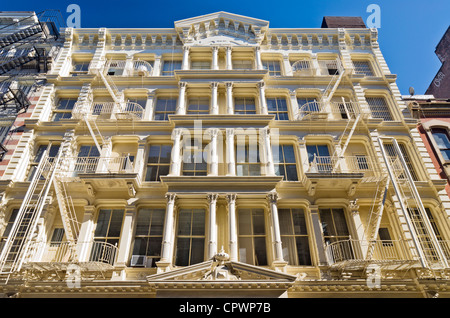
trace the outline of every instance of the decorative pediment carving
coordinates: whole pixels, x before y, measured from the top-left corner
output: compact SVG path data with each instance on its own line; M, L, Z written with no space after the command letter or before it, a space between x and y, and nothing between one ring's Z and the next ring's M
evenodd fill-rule
M244 44L248 45L255 44L260 44L263 39L266 32L268 30L269 22L263 20L242 16L221 11L219 12L192 18L181 20L175 22L175 28L184 44L217 45L217 44L240 45Z

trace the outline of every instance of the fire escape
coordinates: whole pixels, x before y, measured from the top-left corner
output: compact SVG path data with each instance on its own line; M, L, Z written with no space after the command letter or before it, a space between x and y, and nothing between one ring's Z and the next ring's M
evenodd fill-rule
M0 105L6 113L8 108L8 118L12 120L21 112L26 112L30 104L25 91L25 85L22 79L24 76L36 73L48 72L52 44L51 43L59 37L58 26L60 23L59 11L48 10L40 13L17 20L0 28L0 79ZM4 144L4 140L0 140L0 161L8 151Z

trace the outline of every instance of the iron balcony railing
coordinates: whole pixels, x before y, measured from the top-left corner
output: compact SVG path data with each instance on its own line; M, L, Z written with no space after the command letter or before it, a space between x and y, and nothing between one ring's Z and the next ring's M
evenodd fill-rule
M75 175L85 173L133 173L133 163L129 156L122 156L120 157L81 157L69 158L73 163L74 161L73 167L69 168L69 172L73 172Z
M310 166L309 173L362 173L366 176L373 174L377 171L376 165L366 156L364 155L336 157L337 156L319 156L315 155L311 163L310 161Z
M76 105L73 114L73 118L81 118L85 114L87 114L88 119L92 119L96 120L103 119L111 119L115 118L122 119L126 118L139 120L143 119L145 109L139 104L132 102L125 102L121 104L118 104L114 102L91 102L86 109L84 102Z
M292 70L294 75L299 76L311 76L315 73L310 60L298 60L292 64Z
M300 106L297 112L296 117L297 120L303 120L317 118L324 118L330 120L355 119L360 112L358 104L354 102L329 102L314 101L306 103Z
M109 243L100 241L92 241L88 242L80 242L76 243L70 242L35 242L30 245L28 262L53 263L66 263L79 262L78 256L76 254L76 250L87 249L89 257L86 261L91 262L96 262L105 263L110 265L114 265L118 252L118 247Z
M410 261L414 260L414 257L410 257L408 253L409 248L406 241L400 240L377 240L373 242L371 247L369 241L364 241L352 239L347 239L345 240L339 240L326 245L326 253L330 266L341 262L352 261ZM368 259L365 258L364 252L360 252L368 249L369 248L373 248L372 256Z
M149 62L141 60L136 60L132 61L132 63L128 65L126 60L107 60L105 66L105 70L106 74L114 76L148 76L152 75L153 67Z

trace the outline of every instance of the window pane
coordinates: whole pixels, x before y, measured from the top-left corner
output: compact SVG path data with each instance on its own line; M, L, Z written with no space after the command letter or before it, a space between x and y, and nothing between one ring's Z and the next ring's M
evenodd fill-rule
M111 210L100 210L97 222L96 230L94 235L97 237L106 237L107 235L108 227L111 214Z
M309 237L306 236L302 237L296 237L297 254L298 256L299 265L311 265L311 260L309 246L308 238Z
M320 209L320 218L322 226L324 236L333 236L336 234L334 230L333 221L330 209Z
M286 165L285 170L286 168L286 179L289 181L298 181L297 170L295 165Z
M267 265L266 248L266 246L265 237L256 237L254 238L255 250L255 262L254 264L258 266L263 266Z
M147 246L148 242L148 238L135 238L134 242L133 251L133 255L146 255Z
M441 149L446 149L450 148L450 141L446 133L441 131L433 131L433 135L438 147Z
M181 266L188 266L189 264L189 259L190 239L188 238L179 238L177 239L176 252L176 259L175 261L176 265Z
M251 227L251 217L250 210L239 210L238 216L239 220L239 235L250 235L252 234Z
M301 209L293 209L292 211L292 215L294 227L294 233L297 235L307 235L306 221L304 211Z
M164 222L165 214L165 210L163 209L157 209L153 210L151 222L150 235L162 235L163 233Z
M253 264L253 255L252 238L246 237L240 237L238 242L239 244L239 260L244 263Z
M190 264L194 264L202 262L204 259L204 243L205 239L203 238L193 238L192 240L191 253L191 257Z
M151 210L147 209L140 209L138 213L137 218L136 230L135 235L148 235L149 228L151 219Z
M343 209L333 209L333 216L337 233L336 234L340 236L346 236L349 234L347 226Z
M253 234L256 235L264 235L265 233L265 229L264 214L263 210L254 210L253 213Z
M189 210L181 210L179 214L178 235L190 235L191 233L191 211Z
M109 237L119 237L120 235L123 217L124 213L123 210L113 210L111 218L110 227L108 234Z
M279 216L280 234L283 235L290 235L294 234L293 229L290 209L279 209L278 212Z
M296 257L296 250L295 237L283 236L281 238L282 243L282 247L283 259L287 261L289 265L298 265L298 263Z
M203 210L193 210L192 213L193 213L192 230L192 235L204 235L205 231L205 211Z

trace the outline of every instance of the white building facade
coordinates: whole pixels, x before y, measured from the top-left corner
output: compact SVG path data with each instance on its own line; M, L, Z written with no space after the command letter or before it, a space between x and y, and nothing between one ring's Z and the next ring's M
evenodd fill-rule
M434 169L412 118L380 50L375 29L272 29L268 21L222 12L176 21L171 29L64 29L64 44L48 76L39 99L4 175L0 231L2 240L0 292L19 297L99 296L120 297L419 297L448 296L450 203L442 182Z

